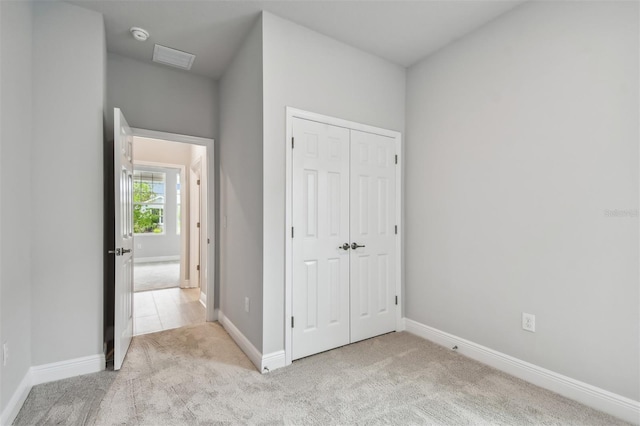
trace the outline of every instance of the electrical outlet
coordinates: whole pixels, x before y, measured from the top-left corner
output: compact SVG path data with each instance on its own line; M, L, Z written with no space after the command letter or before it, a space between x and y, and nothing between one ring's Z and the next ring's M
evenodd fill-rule
M522 315L522 329L527 330L525 331L535 332L535 316L536 315L523 312Z
M3 366L6 366L9 358L9 351L8 342L4 342L3 345L2 357L3 359Z
M250 299L247 297L245 297L245 312L247 312L247 314L250 310Z

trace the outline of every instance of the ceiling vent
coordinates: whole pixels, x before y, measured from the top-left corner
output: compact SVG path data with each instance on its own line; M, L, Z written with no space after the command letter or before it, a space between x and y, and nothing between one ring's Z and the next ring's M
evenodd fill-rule
M155 44L153 57L153 61L159 63L187 70L190 70L195 59L195 55L190 53L185 52L164 46Z

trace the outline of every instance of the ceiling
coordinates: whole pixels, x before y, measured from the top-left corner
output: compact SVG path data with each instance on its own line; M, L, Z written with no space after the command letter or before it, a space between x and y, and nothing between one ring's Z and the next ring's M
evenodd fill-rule
M258 18L260 11L264 10L284 18L405 67L409 66L520 4L526 0L435 0L413 1L369 1L365 0L343 1L244 1L240 0L224 1L202 0L198 1L180 0L167 1L155 0L133 1L95 0L71 0L72 3L104 14L108 51L143 61L151 61L155 43L196 54L191 72L215 79L220 78L244 38ZM129 32L131 26L141 27L150 32L150 38L145 42L136 41Z

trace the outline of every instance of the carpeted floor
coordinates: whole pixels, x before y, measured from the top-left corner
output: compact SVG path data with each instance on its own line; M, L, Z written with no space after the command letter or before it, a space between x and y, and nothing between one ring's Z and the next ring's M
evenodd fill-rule
M173 261L169 262L134 263L134 292L162 289L176 287L180 285L180 261Z
M328 424L537 425L621 425L626 423L483 365L408 333L392 333L297 361L288 367L261 376L218 323L206 323L188 327L135 337L123 368L119 373L109 371L41 385L34 387L16 420L17 425L53 424L130 425L261 424Z

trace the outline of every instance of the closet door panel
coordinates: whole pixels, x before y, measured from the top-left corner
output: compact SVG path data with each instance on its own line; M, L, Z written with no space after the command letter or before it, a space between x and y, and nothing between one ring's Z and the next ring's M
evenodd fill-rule
M395 236L395 139L355 130L351 130L351 188L350 195L351 215L350 220L351 242L359 246L351 250L350 258L351 330L351 341L355 342L395 330L395 265L396 261Z
M350 343L349 306L349 250L338 248L349 241L349 130L343 128L301 119L293 119L293 133L295 144L293 151L293 252L292 291L294 326L292 330L292 359L296 359Z

